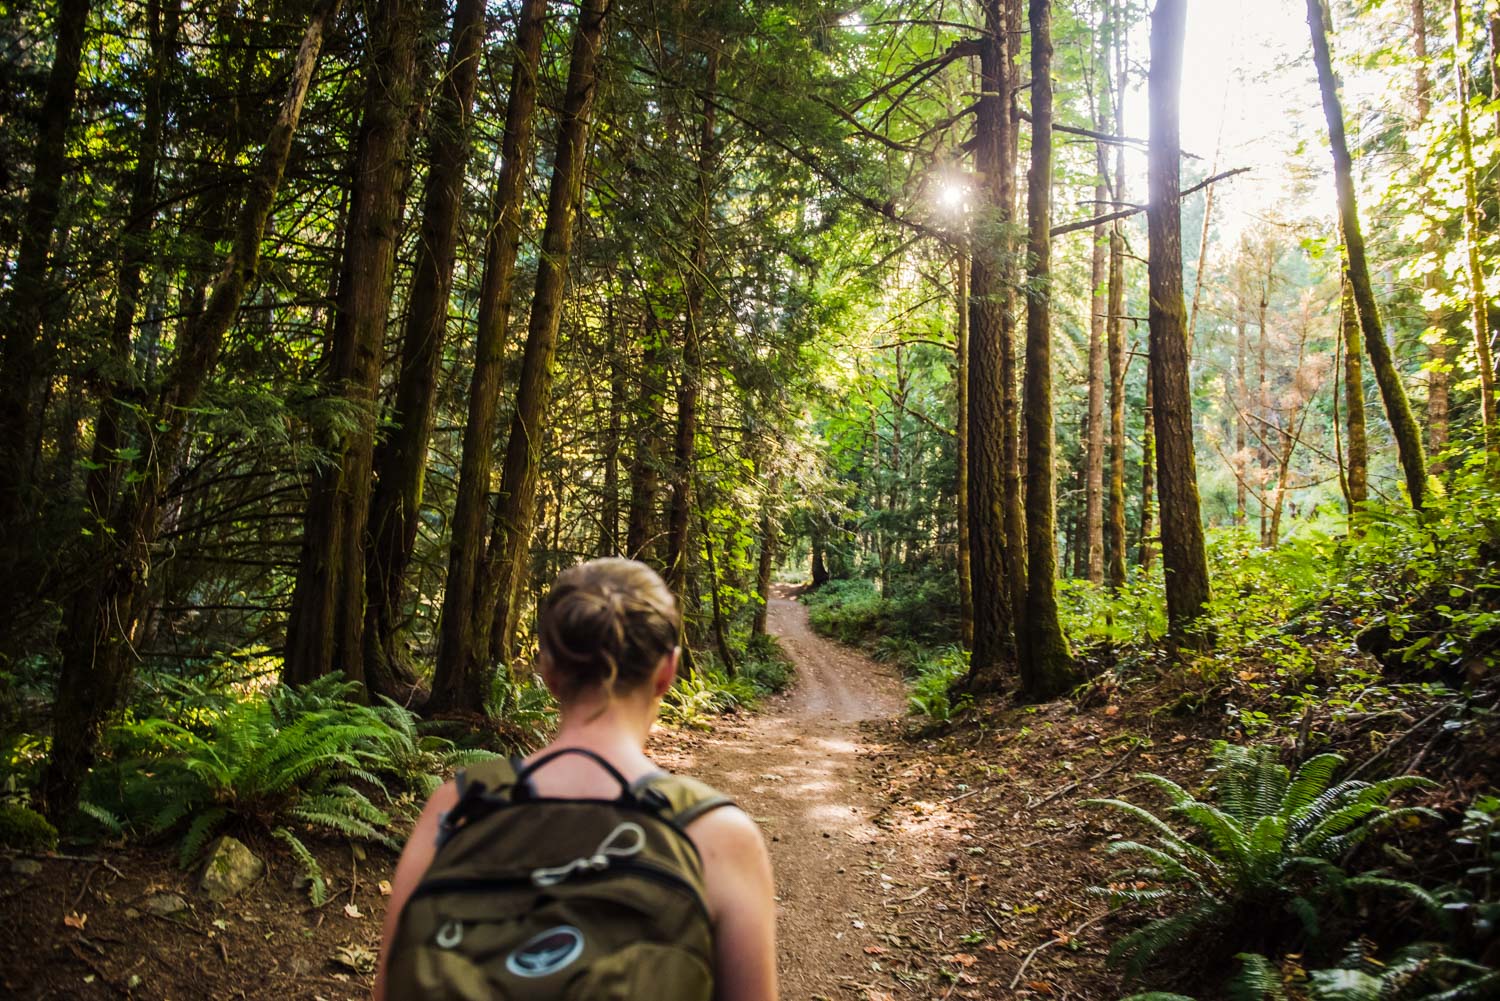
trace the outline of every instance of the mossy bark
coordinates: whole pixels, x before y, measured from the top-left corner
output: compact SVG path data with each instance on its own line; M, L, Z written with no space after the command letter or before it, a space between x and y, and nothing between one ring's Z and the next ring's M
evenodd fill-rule
M451 538L432 694L426 707L429 712L462 708L477 710L484 705L486 664L492 622L490 596L483 574L491 472L506 334L512 305L512 289L522 222L521 210L532 159L537 79L546 20L547 0L524 0L516 19L514 53L499 173L492 196L493 213L488 231L479 300L475 344L457 492L451 523Z
M1334 164L1339 210L1361 329L1396 445L1412 507L1420 509L1425 502L1427 473L1421 433L1415 421L1407 394L1385 339L1371 281L1353 181L1352 161L1348 148L1337 79L1333 70L1329 31L1330 21L1323 0L1307 0L1308 20Z
M1179 114L1186 7L1185 0L1159 0L1152 15L1149 96L1152 110L1148 172L1149 205L1150 363L1155 398L1153 406L1163 561L1170 633L1178 643L1197 645L1207 639L1201 622L1211 597L1197 483L1187 336L1187 316L1182 277Z
M1051 237L1053 84L1052 79L1051 0L1031 0L1029 11L1031 34L1031 110L1033 127L1028 195L1028 298L1025 382L1027 573L1026 620L1018 635L1022 692L1028 699L1045 700L1065 692L1074 683L1074 664L1061 625L1056 598L1057 559L1055 522L1054 445L1051 349Z

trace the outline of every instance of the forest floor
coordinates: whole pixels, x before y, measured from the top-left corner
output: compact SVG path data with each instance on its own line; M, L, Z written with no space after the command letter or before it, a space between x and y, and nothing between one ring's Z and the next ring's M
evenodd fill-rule
M1108 816L1079 803L1090 795L1113 795L1142 766L1183 777L1201 768L1209 738L1192 735L1193 721L1173 720L1174 734L1152 745L1153 702L1135 707L1106 701L1085 710L1068 701L1017 710L999 702L970 711L963 726L926 734L904 716L904 688L893 670L811 632L804 607L782 593L770 607L770 626L797 667L797 684L755 712L715 720L709 732L659 728L649 751L666 767L700 776L735 797L765 831L776 872L783 997L791 1001L883 1001L960 998L1045 998L1108 1001L1120 996L1118 980L1103 968L1108 907L1087 888L1104 880L1103 844L1112 833ZM351 999L367 997L392 853L327 844L317 850L332 891L328 904L314 909L294 882L296 867L280 844L264 837L248 843L271 864L260 883L222 907L207 903L169 846L0 862L0 995L19 998L204 998ZM163 895L180 896L183 910L158 916Z

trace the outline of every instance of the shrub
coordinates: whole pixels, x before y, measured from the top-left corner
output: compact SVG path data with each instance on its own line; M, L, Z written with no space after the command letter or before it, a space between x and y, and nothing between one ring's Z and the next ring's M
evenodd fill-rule
M1214 803L1201 800L1167 778L1150 774L1138 776L1167 794L1170 812L1188 824L1192 833L1184 834L1141 806L1115 799L1089 801L1130 815L1155 832L1155 845L1130 840L1113 842L1108 851L1138 859L1137 864L1111 875L1110 886L1094 889L1118 904L1167 908L1171 911L1121 939L1111 950L1110 961L1123 964L1129 976L1137 976L1161 950L1190 938L1204 940L1232 929L1257 929L1261 947L1275 943L1285 933L1277 914L1291 915L1305 937L1316 940L1338 890L1361 888L1404 891L1429 903L1432 898L1418 887L1368 873L1350 875L1343 868L1349 853L1376 832L1376 824L1410 816L1436 816L1425 808L1391 808L1387 802L1402 790L1431 787L1429 780L1409 775L1372 782L1349 780L1331 786L1334 774L1344 762L1339 755L1325 754L1306 761L1294 776L1276 761L1275 747L1245 748L1221 743L1215 750Z
M909 682L908 709L912 715L923 715L935 722L946 722L973 701L971 696L964 694L955 702L950 694L953 685L968 672L969 654L960 647L951 646L924 657L917 662L915 677Z
M751 680L742 676L730 677L719 670L694 670L677 680L665 695L660 710L660 718L669 724L698 729L706 729L710 717L753 706L758 694Z
M749 680L762 694L776 694L786 689L794 678L795 667L775 638L766 634L751 634L745 648L744 658L739 667L739 675Z
M0 846L15 850L30 852L46 852L57 848L58 832L54 826L38 813L22 805L0 800Z
M411 715L393 703L373 708L348 701L354 687L333 676L300 689L277 686L264 694L227 700L217 709L197 705L183 721L151 717L119 725L106 738L113 757L90 776L81 810L114 834L156 836L182 829L181 861L186 866L215 834L231 824L270 829L291 822L397 847L388 831L393 817L371 797L393 802L388 780L426 792L436 784L428 769L442 769L473 757L417 736Z

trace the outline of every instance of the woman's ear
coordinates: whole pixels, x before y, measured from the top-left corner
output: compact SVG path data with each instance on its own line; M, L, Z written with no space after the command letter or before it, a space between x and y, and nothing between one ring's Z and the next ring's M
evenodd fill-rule
M676 678L680 657L680 647L675 647L672 651L661 659L652 677L652 694L654 698L661 698L670 689Z

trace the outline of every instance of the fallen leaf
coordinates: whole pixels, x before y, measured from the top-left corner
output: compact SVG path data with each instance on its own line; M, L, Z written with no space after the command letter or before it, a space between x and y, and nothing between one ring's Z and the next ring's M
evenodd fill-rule
M386 880L381 880L378 884L379 891L382 896L390 896L392 892L392 887L390 881Z
M87 914L80 914L75 912L64 915L63 922L65 926L78 930L83 930L88 918Z
M971 954L965 953L959 953L944 957L945 961L952 962L965 967L973 966L977 961L977 957Z
M343 909L346 916L352 919L359 919L364 917L355 904L351 902L344 905Z
M1104 709L1104 714L1111 717L1117 715L1119 712L1119 707L1116 705L1109 705Z
M358 944L351 944L339 947L334 956L334 961L361 974L373 973L377 964L377 955L372 951Z
M864 947L864 952L869 955L884 955L887 951L884 947L877 945L872 945Z

